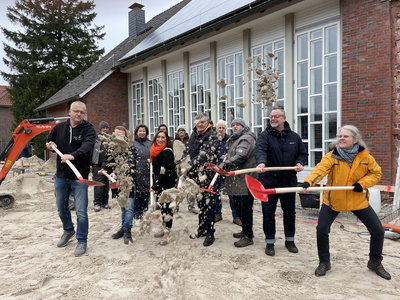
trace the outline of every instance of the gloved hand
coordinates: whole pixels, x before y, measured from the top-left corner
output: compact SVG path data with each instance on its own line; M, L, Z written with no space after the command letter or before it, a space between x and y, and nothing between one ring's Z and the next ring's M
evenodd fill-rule
M353 183L353 188L354 186L353 191L356 192L363 192L363 188L359 183L355 183L354 185Z
M310 184L307 182L305 182L301 185L303 189L308 189L306 188L310 187Z

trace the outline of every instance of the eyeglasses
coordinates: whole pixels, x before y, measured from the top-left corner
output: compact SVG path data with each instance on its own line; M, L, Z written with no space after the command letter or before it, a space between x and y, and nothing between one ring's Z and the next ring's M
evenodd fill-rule
M87 113L86 112L78 110L73 110L71 111L77 114L79 113L83 115L83 114Z
M272 115L271 114L270 119L277 119L285 115Z

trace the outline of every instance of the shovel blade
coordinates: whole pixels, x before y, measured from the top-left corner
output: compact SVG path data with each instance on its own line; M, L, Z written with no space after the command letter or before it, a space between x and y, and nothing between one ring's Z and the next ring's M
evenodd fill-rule
M268 200L268 195L270 194L264 187L261 182L253 178L248 175L245 176L247 186L252 195L256 198L264 202L267 202Z
M230 176L230 174L221 168L214 164L209 163L205 163L205 166L209 168L215 172L221 175Z
M99 182L95 181L88 180L84 179L75 180L78 182L89 186L104 186L104 183Z
M117 182L110 182L109 184L109 188L111 189L115 189L118 188Z

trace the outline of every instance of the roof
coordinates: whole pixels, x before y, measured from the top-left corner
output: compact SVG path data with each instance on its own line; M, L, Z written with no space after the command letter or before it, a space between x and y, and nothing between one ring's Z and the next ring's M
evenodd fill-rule
M190 40L196 39L205 34L216 31L225 26L237 22L246 17L257 14L282 3L287 2L292 0L225 0L221 1L209 0L192 0L192 1L146 38L139 44L120 59L120 64L114 68L124 67L159 53L175 46L180 45Z
M112 50L77 77L70 82L36 109L34 111L39 111L70 101L81 98L100 83L111 74L115 71L117 62L127 53L134 48L150 34L178 12L181 9L192 0L184 0L154 17L146 23L146 28L134 41L127 38Z
M8 86L0 86L0 106L7 107L11 106L12 104L12 103L9 96L10 96L8 90L7 92L7 88L11 88Z

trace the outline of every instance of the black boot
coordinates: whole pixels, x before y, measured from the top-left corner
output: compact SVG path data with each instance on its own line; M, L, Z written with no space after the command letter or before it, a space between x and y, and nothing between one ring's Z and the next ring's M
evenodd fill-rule
M131 230L130 228L125 230L124 231L123 235L124 239L124 243L126 244L129 244L129 242L133 243L132 237L131 234Z
M206 246L211 246L215 240L214 235L214 233L208 233L207 232L206 237L203 243L203 246L208 247Z
M381 263L382 262L372 262L374 261L369 260L367 266L369 269L373 271L378 275L383 278L387 280L389 280L391 279L391 275L386 271Z
M122 238L124 234L124 230L123 227L121 227L118 232L114 233L112 236L113 239L117 239Z

